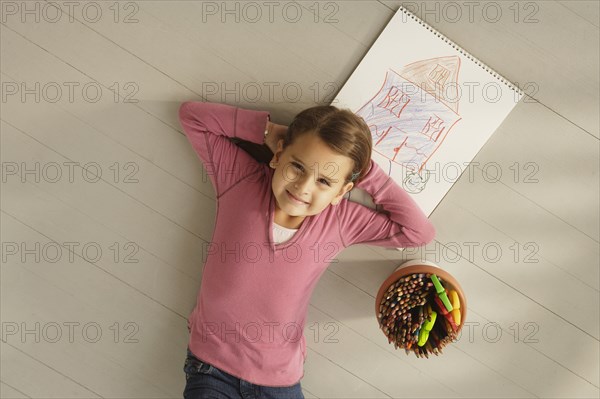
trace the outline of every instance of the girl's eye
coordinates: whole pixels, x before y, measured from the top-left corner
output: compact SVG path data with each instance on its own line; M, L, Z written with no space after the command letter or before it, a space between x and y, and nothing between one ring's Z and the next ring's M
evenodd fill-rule
M303 171L303 167L299 164L295 162L293 162L291 163L293 167L301 171ZM331 185L326 179L322 178L323 179L319 179L319 181L324 181L322 182L328 186L332 186Z

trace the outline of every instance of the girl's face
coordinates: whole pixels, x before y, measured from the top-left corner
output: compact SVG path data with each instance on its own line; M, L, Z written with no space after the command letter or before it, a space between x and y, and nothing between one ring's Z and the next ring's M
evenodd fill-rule
M320 213L330 204L337 205L345 194L353 188L353 183L344 184L344 178L350 174L353 166L352 159L332 151L320 138L313 134L307 133L298 137L293 144L282 150L283 140L280 140L270 166L275 168L272 183L272 188L278 208L288 215L294 217L303 217Z

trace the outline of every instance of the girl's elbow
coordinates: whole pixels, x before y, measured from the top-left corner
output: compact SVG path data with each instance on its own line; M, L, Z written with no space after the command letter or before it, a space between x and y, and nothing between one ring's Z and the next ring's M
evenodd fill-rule
M433 225L429 221L422 230L417 231L413 230L412 238L413 246L416 247L427 245L433 241L436 235L436 231Z
M179 105L178 115L180 122L184 121L189 120L192 114L191 110L193 101L186 101L182 103Z
M436 230L432 223L430 222L429 222L426 229L424 230L422 234L421 239L424 244L422 245L425 245L431 243L435 238L436 234Z

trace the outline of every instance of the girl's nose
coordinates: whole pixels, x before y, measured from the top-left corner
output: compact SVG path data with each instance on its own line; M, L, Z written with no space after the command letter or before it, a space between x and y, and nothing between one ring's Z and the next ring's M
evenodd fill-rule
M297 192L303 194L311 192L310 191L311 185L313 184L314 178L313 173L309 172L308 173L304 173L303 175L298 177L298 178L294 184L295 188L299 191Z

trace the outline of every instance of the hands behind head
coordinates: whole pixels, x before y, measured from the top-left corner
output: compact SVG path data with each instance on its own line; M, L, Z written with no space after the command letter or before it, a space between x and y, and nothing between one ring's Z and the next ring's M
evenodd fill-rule
M277 145L278 141L284 139L287 132L288 127L284 125L280 125L272 123L273 122L268 121L267 125L267 129L268 133L265 137L265 141L264 142L271 151L275 154L277 150Z

